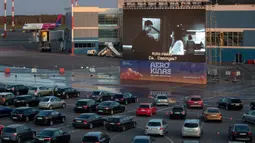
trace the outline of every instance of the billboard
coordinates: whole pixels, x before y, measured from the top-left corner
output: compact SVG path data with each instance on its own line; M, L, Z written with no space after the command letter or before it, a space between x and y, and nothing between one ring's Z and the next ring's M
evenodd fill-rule
M123 9L123 60L157 61L188 62L205 63L206 60L205 55L205 33L206 13L206 9L131 9Z
M207 82L206 68L206 63L184 62L177 62L155 61L141 61L133 60L127 61L129 60L123 60L121 63L121 71L120 78L123 80L146 80L155 81L176 82L182 83L199 84L206 84Z

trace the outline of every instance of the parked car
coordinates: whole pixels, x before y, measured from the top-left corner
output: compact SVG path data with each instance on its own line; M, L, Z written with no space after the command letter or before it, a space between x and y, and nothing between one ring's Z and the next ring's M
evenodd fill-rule
M95 112L96 110L96 106L97 108L98 103L97 103L92 99L81 99L77 101L75 105L74 110L76 113L92 112Z
M25 87L27 86L20 84L16 84L18 85L7 85L6 90L8 91L6 92L11 92L16 95L23 95L28 93L28 87Z
M37 107L46 109L61 108L65 108L66 106L66 102L63 100L57 97L53 96L48 96L44 97L40 100L39 105L39 106Z
M12 108L4 106L0 106L0 117L9 116L12 114L10 113L14 110Z
M40 111L35 117L34 122L36 124L49 124L51 126L55 123L64 123L66 119L66 116L62 113L57 111L51 110L44 110Z
M14 94L10 92L1 92L0 95L0 105L6 105L4 106L12 105L14 102L15 98L16 98Z
M251 110L245 113L244 114L242 118L243 121L246 122L252 123L255 124L255 110Z
M217 108L213 107L208 107L204 110L203 110L202 114L204 121L208 121L212 120L214 121L218 121L222 122L222 115L221 111Z
M190 96L187 102L187 107L190 108L203 108L203 106L204 106L202 97L197 95L192 95L194 96Z
M36 134L36 132L30 128L24 125L20 124L11 124L13 125L9 125L3 128L1 136L1 139L2 143L6 142L10 142L10 141L18 143L21 143L27 140L32 140L33 138Z
M187 119L183 122L185 123L183 124L181 132L182 132L182 137L198 137L200 138L203 132L202 124L200 120L196 119Z
M110 136L103 132L89 132L85 134L82 140L82 143L111 143L111 139Z
M157 110L157 109L154 104L150 103L140 103L139 107L137 108L136 113L137 116L142 115L152 116L152 115L156 114Z
M145 128L145 134L148 135L160 135L164 136L165 134L166 132L167 134L168 125L166 121L162 119L152 119L150 120L149 120Z
M162 105L169 106L169 104L168 95L164 94L160 94L156 95L156 97L154 99L154 104L157 105Z
M227 110L231 109L235 109L242 110L243 108L243 104L241 100L241 99L234 97L226 97L221 99L216 103L218 104L218 108L223 108Z
M34 120L34 117L37 116L35 115L39 113L39 110L35 109L37 108L27 107L20 107L15 109L14 109L11 114L11 119L17 121L15 120L21 121L25 121L27 122L31 120Z
M105 101L101 103L97 106L97 113L104 114L109 114L113 115L115 113L120 113L125 111L125 106L124 106L117 102L113 101Z
M71 88L72 87L68 87L66 88L58 88L57 92L56 90L56 95L55 96L62 98L69 99L71 97L79 97L80 96L80 92L75 89Z
M169 116L169 118L174 119L176 118L181 119L185 119L187 115L187 111L185 107L181 105L174 105L171 109Z
M38 106L40 101L40 98L36 97L32 95L20 95L22 96L17 96L15 100L14 105L17 107L24 106L28 107L33 106Z
M28 94L40 97L43 96L49 96L53 95L53 91L49 88L44 86L34 87L36 86L28 86L28 90L29 88L28 93Z
M127 92L125 93L117 94L113 95L113 100L122 104L125 104L126 105L130 103L134 103L138 102L138 98L137 97L132 95L131 93Z
M0 133L1 135L2 131L5 126L4 125L0 125Z
M98 102L101 102L111 100L113 99L113 96L109 93L105 91L93 91L89 96L89 98L94 100Z
M149 136L135 136L132 141L132 143L151 143L155 141L154 139L153 139Z
M255 110L255 102L251 102L250 105L250 110Z
M108 130L112 130L125 131L128 129L135 128L136 126L136 122L133 117L129 116L119 115L121 116L112 116L108 118L107 119L105 124L105 128Z
M248 142L248 141L252 143L252 131L250 127L246 124L235 124L231 126L229 126L229 131L228 129L229 135L229 139L232 141L243 141Z
M44 142L51 143L69 143L71 139L71 137L69 133L63 131L63 130L56 128L46 128L41 131L35 136L34 141L36 143L46 143Z
M74 128L87 128L92 129L94 127L103 126L105 123L106 119L103 118L99 115L95 113L82 113L84 114L80 114L76 119L75 117L72 124Z

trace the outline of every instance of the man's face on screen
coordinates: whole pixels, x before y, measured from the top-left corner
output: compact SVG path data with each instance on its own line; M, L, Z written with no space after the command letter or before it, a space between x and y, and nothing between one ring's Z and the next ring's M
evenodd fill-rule
M145 33L150 33L152 29L151 26L152 25L145 26L145 29L143 29L147 32Z

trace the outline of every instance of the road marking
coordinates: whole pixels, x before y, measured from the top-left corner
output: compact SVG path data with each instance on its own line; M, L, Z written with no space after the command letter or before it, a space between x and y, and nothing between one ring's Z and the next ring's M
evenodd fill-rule
M73 130L67 133L71 133L70 134L75 132L82 131L79 129L75 130Z
M164 138L168 140L170 143L174 143L173 140L172 140L168 137L164 136Z

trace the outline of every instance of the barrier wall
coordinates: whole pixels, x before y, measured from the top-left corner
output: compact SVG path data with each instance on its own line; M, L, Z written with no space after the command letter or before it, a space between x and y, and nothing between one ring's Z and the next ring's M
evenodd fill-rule
M202 63L180 62L172 62L150 61L145 61L127 60L123 60L120 65L121 67L121 71L120 78L123 80L146 80L155 81L176 82L181 83L200 84L206 84L207 82L207 70L206 63Z

